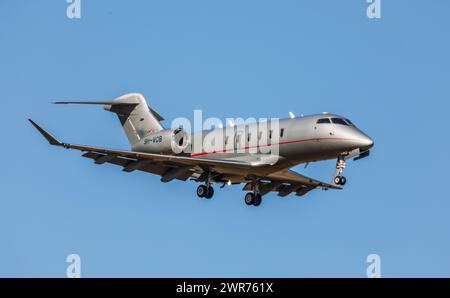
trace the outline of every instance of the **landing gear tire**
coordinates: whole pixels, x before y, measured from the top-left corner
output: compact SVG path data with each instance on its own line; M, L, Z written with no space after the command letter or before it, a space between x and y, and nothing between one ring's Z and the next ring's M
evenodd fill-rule
M206 193L204 197L207 199L211 199L212 198L214 194L214 190L212 186L208 186L210 187L207 187Z
M346 183L346 177L342 176L336 176L334 179L334 183L337 185L345 185Z
M258 193L256 194L252 192L248 192L245 196L244 200L247 205L259 206L261 204L262 200L262 196L259 194Z
M337 185L340 185L341 180L340 176L336 176L334 179L334 183Z
M207 192L207 187L204 185L199 185L196 192L198 196L198 197L202 198L206 196Z
M252 205L254 200L255 196L252 192L249 192L245 195L244 200L247 205Z
M254 194L253 205L255 206L259 206L261 204L262 200L262 198L260 194L256 194L255 196Z

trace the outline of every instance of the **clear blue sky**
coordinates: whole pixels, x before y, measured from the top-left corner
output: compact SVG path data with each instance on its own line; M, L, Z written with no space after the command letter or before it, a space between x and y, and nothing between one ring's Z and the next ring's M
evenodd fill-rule
M448 111L450 107L450 2L444 0L424 1L382 1L382 20L371 20L366 18L366 0L290 1L210 1L82 1L82 19L73 21L66 17L66 1L5 1L0 1L0 71L2 154L0 209L0 276L65 277L65 257L73 252L81 255L83 277L261 276L296 277L366 277L366 256L374 252L381 256L383 277L450 277L450 224ZM57 99L111 99L127 92L142 92L152 106L169 120L182 116L192 117L193 109L202 108L205 116L228 117L286 117L288 112L308 114L326 111L345 115L375 140L375 148L369 158L347 164L346 175L349 180L344 191L313 191L303 198L268 195L258 209L243 204L242 187L216 188L215 198L209 201L196 198L194 182L160 183L159 177L144 173L123 173L119 167L109 165L97 166L76 152L49 146L25 119L32 117L63 141L125 149L129 146L116 116L97 107L53 106L48 102ZM331 180L334 160L295 169L316 178Z

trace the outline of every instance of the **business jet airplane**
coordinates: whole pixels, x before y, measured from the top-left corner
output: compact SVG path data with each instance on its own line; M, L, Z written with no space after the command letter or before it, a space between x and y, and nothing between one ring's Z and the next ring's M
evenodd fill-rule
M345 161L350 158L359 159L367 157L374 144L373 140L356 127L351 121L343 117L329 113L300 117L293 117L277 121L276 126L273 120L263 123L271 127L268 133L250 135L260 123L238 125L189 134L182 128L164 129L160 123L164 118L148 105L142 94L133 93L124 95L109 102L53 102L57 104L102 104L106 110L117 114L131 145L131 151L62 143L29 118L32 124L46 139L50 144L84 152L83 156L94 160L96 164L110 163L121 166L126 173L138 170L160 175L162 183L176 179L185 181L189 179L203 183L197 187L197 196L209 199L214 195L213 183L225 185L245 183L243 190L247 191L244 200L247 205L260 206L262 196L270 192L276 192L283 197L293 192L299 197L316 188L326 189L341 189L347 179L342 175L345 167ZM322 182L302 175L289 169L295 165L337 158L336 170L331 183ZM193 142L197 134L201 134L201 140L205 140L206 135L222 141L227 147L223 150L207 151L202 145L198 149ZM249 146L252 137L260 139L258 146ZM263 149L278 148L277 154L269 153ZM232 133L231 138L224 133L226 129Z

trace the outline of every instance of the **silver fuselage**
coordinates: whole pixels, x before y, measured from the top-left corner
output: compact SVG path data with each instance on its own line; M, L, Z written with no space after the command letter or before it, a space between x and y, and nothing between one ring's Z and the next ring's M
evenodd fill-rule
M190 135L190 144L182 154L194 157L213 159L228 159L243 160L252 162L267 155L277 154L277 161L265 169L258 168L258 172L270 172L280 168L290 167L298 164L323 160L334 159L341 155L349 154L354 150L366 150L373 146L373 140L354 125L346 125L331 123L317 123L318 119L329 118L346 118L333 114L319 114L289 119L282 119L277 121L276 129L272 130L272 137L265 133L256 137L255 133L262 122L223 128L219 128L198 132ZM150 145L141 142L132 147L134 151L151 152ZM208 149L208 142L216 142L221 139L221 144L213 149ZM273 121L268 121L269 132ZM196 141L200 140L200 145L196 145ZM256 140L249 136L250 132ZM271 152L268 153L268 146Z

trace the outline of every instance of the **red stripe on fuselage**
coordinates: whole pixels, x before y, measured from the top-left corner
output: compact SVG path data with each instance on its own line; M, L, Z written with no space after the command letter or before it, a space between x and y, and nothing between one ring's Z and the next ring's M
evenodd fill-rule
M248 146L240 148L240 150L245 149L243 150L249 149L265 147L276 145L280 145L305 142L311 141L328 140L352 140L354 139L342 138L311 138L309 139L293 140L289 141L281 142L274 144L269 144L253 146ZM209 152L204 152L192 154L191 153L190 157L195 157L208 155L212 154L225 153L231 151L235 151L234 147L231 149L226 149L217 151Z

